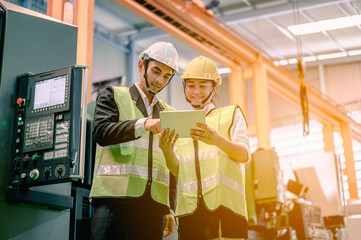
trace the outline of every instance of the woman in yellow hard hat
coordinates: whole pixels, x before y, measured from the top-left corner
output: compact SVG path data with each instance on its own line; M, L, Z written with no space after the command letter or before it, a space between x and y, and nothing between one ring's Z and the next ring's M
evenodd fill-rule
M213 98L222 80L219 74L215 63L207 57L199 56L189 62L182 76L185 96L187 100L195 110L204 110L206 114L206 124L197 124L199 129L191 129L191 138L182 138L178 139L173 130L167 129L163 130L160 137L159 145L165 156L168 167L173 174L178 177L178 186L176 214L179 221L178 231L180 240L227 238L247 238L247 212L245 194L245 175L244 164L250 157L247 125L243 114L239 106L235 105L219 108L215 107ZM176 143L177 155L173 150Z

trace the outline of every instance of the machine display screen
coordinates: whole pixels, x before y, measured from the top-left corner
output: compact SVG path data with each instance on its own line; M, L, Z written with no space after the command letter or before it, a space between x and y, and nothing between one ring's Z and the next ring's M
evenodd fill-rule
M34 110L53 106L63 104L65 103L66 87L66 75L62 75L57 77L45 80L39 81L35 83L34 109Z

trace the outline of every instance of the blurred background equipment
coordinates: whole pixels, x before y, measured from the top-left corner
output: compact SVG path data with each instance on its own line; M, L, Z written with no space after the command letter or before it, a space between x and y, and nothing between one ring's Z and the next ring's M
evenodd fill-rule
M287 191L291 192L292 193L301 198L303 198L306 194L309 188L297 182L290 179L289 178L287 185Z

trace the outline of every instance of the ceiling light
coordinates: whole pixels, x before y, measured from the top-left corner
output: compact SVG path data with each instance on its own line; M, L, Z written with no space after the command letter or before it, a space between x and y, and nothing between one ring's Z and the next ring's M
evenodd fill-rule
M349 56L360 55L361 55L361 50L355 50L353 51L349 51L348 54Z
M347 55L347 53L345 52L341 52L337 53L327 54L319 55L318 54L317 59L320 60L330 59L342 57L346 57Z
M328 59L339 58L349 56L361 55L361 49L357 50L355 50L347 52L341 52L337 53L325 54L314 56L310 56L304 57L302 58L303 62L312 62L318 60L324 60ZM273 62L274 65L277 66L292 64L296 64L297 63L297 59L296 58L292 58L287 60L285 59Z
M297 63L297 59L295 58L291 58L293 59L288 59L288 63L291 64L296 64Z
M355 15L353 16L344 17L320 21L309 23L290 26L288 28L293 34L298 35L302 35L314 33L323 31L352 27L361 24L361 15Z
M232 72L231 71L231 69L229 68L219 68L218 71L219 74L224 74Z
M305 57L301 59L305 62L309 62L316 61L317 60L316 56L307 56L309 57Z
M288 61L286 60L280 60L279 63L281 65L287 65L288 63Z

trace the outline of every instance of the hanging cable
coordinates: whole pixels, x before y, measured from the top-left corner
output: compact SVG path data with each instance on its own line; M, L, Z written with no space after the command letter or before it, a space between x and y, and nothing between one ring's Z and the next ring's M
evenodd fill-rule
M297 54L298 55L297 64L298 78L301 80L300 85L300 101L302 110L303 120L303 136L307 136L309 133L309 111L308 106L307 89L305 85L305 80L304 65L302 55L303 57L302 49L301 36L296 34ZM294 0L293 3L293 10L294 24L296 25L300 23L299 11L298 4L298 0Z

